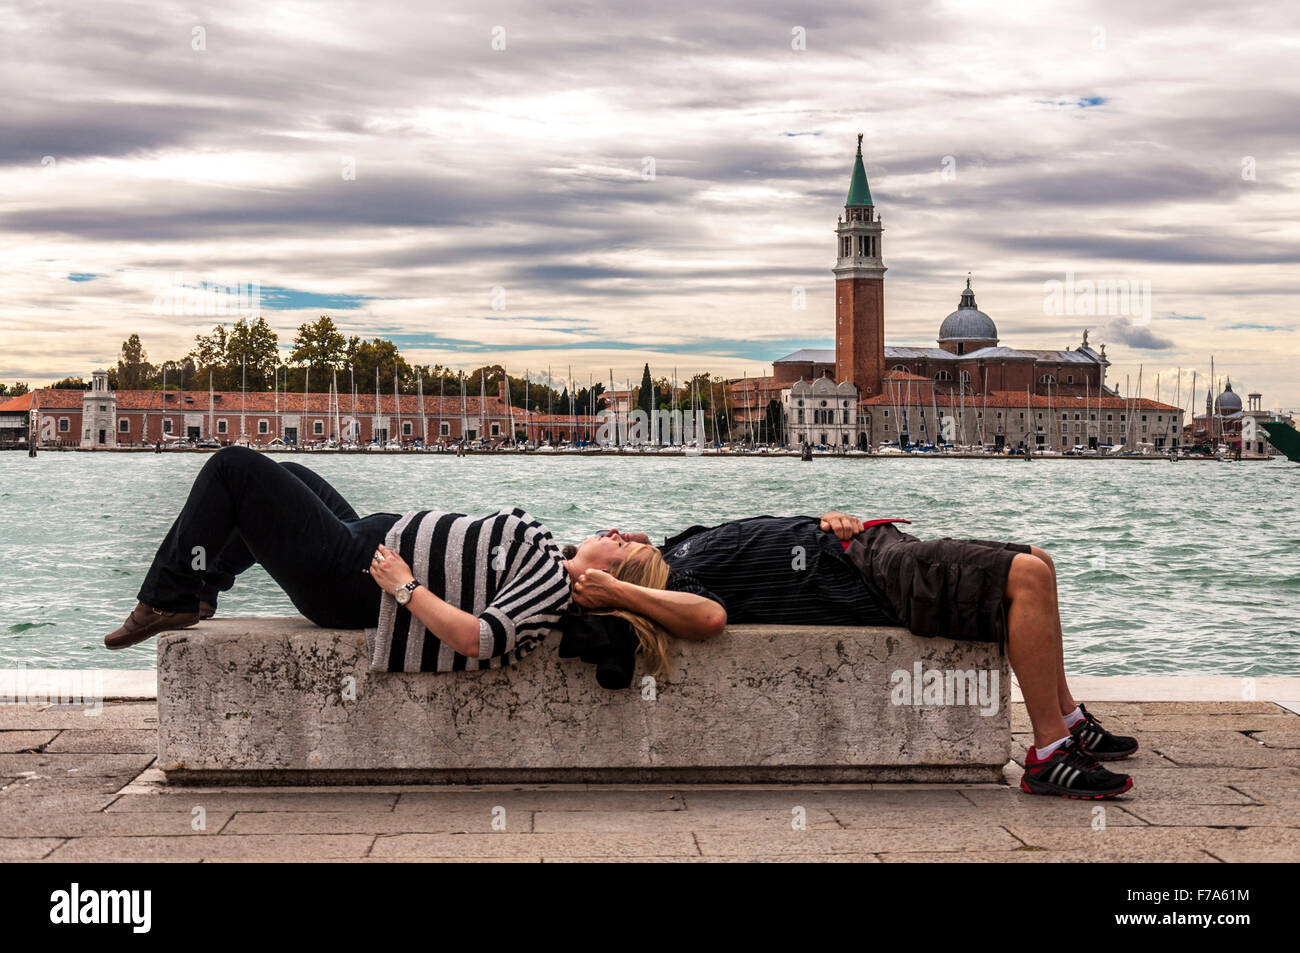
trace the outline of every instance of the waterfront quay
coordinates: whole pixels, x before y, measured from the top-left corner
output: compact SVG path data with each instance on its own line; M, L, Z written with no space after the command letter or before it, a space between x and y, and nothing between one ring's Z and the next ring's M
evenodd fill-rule
M1012 700L1013 755L1000 784L657 785L653 784L425 785L188 788L167 785L156 765L158 713L152 690L154 672L134 672L94 717L81 705L0 705L0 860L29 862L108 861L228 862L233 861L681 861L958 862L1181 861L1216 863L1300 860L1300 700L1300 678L1261 678L1253 700L1241 700L1240 678L1080 677L1071 681L1104 723L1138 736L1143 749L1123 766L1136 780L1131 793L1105 804L1025 796L1017 788L1030 726L1022 703Z

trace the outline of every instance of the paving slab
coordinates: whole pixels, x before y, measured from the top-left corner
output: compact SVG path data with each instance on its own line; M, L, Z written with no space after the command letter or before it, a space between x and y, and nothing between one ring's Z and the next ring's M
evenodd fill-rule
M693 834L676 832L659 835L645 835L633 833L554 833L521 834L508 832L456 834L403 834L377 837L369 856L412 858L422 857L495 856L502 857L537 854L543 857L569 858L598 856L604 858L639 856L690 857L700 854Z
M304 836L268 834L263 835L153 836L82 837L66 841L47 856L50 861L126 861L199 860L211 858L258 860L277 858L296 860L321 857L358 858L365 856L374 838L370 835L326 835Z
M0 754L0 775L20 777L31 773L52 777L75 776L87 777L96 776L117 776L125 774L140 774L154 759L154 755L145 753L126 754L114 753L76 753L58 754L44 752L40 753L12 753Z
M43 749L49 753L142 753L157 755L157 734L155 729L125 728L108 728L104 729L64 729Z
M0 861L36 860L44 858L66 841L56 837L0 837Z
M878 855L883 863L1089 863L1104 862L1136 862L1221 863L1220 859L1203 850L1195 849L1175 849L1135 850L1127 848L1120 850L1108 849L1080 851L1038 850L1016 850L997 852L911 853L886 852Z
M1126 805L1127 812L1152 825L1163 826L1179 826L1198 825L1210 827L1281 827L1300 828L1300 802L1281 805L1189 805L1166 801L1143 803L1139 802Z
M660 788L652 785L633 790L605 790L580 786L566 790L505 788L490 790L448 789L401 794L394 810L399 813L453 810L490 810L498 805L510 810L532 811L549 809L637 811L677 811L685 809L684 794L677 788Z
M16 753L36 751L49 744L59 734L58 730L1 730L0 735L0 753Z
M299 811L311 813L328 812L355 813L391 812L398 799L398 794L353 789L346 792L293 789L267 791L263 789L255 793L235 793L193 788L164 794L139 795L125 794L116 799L109 808L109 812L190 812L194 806L203 806L207 811L250 812L262 811L279 812Z
M970 802L963 797L961 788L952 786L917 788L892 788L885 786L842 788L819 786L757 790L745 786L732 788L688 789L683 793L688 811L703 808L717 809L780 810L787 811L796 806L836 809L857 807L862 809L958 808L968 806Z
M830 812L819 808L809 808L799 814L789 811L691 809L675 812L539 811L533 815L533 830L538 833L579 832L630 832L641 833L719 831L791 831L796 820L810 829L838 830L841 826Z
M969 805L963 808L871 810L833 808L829 811L844 828L851 829L901 827L987 827L993 819L1002 824L1015 823L1049 827L1087 828L1093 821L1095 803L1030 796L1018 791L1008 796L980 807ZM1148 822L1126 811L1122 805L1112 802L1106 809L1107 824L1141 826Z
M41 706L10 704L0 704L0 729L22 728L67 729L157 728L157 702L107 702L97 711L80 706Z
M494 824L504 824L505 832L530 833L533 829L533 814L524 810L495 815L488 810L396 814L390 811L326 812L271 811L235 814L229 824L222 830L222 834L338 834L353 833L376 834L414 833L495 833Z
M1098 831L1081 831L1008 825L1008 830L1026 844L1051 849L1126 852L1159 852L1165 850L1202 849L1217 856L1216 847L1244 850L1258 848L1287 852L1300 861L1300 829L1264 827L1244 829L1214 828L1193 826L1173 827L1111 827Z
M92 836L144 836L148 835L211 836L222 830L232 816L229 812L205 812L201 815L182 814L178 812L156 813L124 813L90 812L62 813L0 813L0 838L32 836L51 836L69 838ZM200 821L205 827L201 830L195 830L193 825Z
M990 823L984 827L958 828L936 827L908 829L891 828L834 831L818 830L769 832L726 832L700 831L695 834L702 855L775 855L792 853L812 855L829 855L848 852L873 853L888 851L949 851L969 849L1011 849L1021 844L1005 830Z
M1294 727L1276 728L1254 731L1251 734L1252 739L1268 747L1276 748L1295 749L1300 748L1300 718Z

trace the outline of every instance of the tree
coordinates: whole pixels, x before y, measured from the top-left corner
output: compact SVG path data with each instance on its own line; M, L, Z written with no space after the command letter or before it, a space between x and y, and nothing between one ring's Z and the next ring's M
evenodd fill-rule
M280 365L278 337L261 316L252 325L244 318L240 318L228 336L226 344L225 366L233 384L240 385L246 376L246 385L249 390L262 391L272 389L275 372Z
M16 382L10 387L0 383L0 397L14 397L26 395L30 392L29 385L25 382Z
M89 385L81 378L68 377L50 384L51 389L62 390L87 390Z
M147 354L137 333L132 333L122 345L117 364L117 377L121 389L130 390L143 389L152 378L157 370L148 360Z
M210 335L195 335L195 345L182 361L189 361L193 368L186 368L186 379L197 377L205 380L211 371L212 386L217 390L230 390L231 382L228 377L227 360L228 335L224 325L216 325ZM164 368L178 362L164 362Z
M307 366L317 380L324 380L326 376L317 376L334 369L340 369L347 366L349 342L338 330L329 315L321 315L317 322L301 324L293 342L293 349L288 362Z
M347 343L341 361L341 369L350 374L354 373L358 392L373 392L377 381L380 392L391 393L396 370L399 390L409 393L415 389L415 374L412 368L401 356L396 344L389 340L375 338L368 342L354 336ZM298 372L299 381L302 375Z
M657 405L655 390L647 362L644 366L642 378L637 397L637 403L640 409L646 412L647 417L651 417Z

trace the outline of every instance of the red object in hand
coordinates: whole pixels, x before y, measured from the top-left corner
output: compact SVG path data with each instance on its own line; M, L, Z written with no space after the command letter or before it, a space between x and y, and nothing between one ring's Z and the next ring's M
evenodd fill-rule
M899 518L881 518L865 521L863 521L863 529L874 526L887 523L905 523L910 525L910 520ZM841 545L843 550L847 550L850 544L851 540L840 540Z

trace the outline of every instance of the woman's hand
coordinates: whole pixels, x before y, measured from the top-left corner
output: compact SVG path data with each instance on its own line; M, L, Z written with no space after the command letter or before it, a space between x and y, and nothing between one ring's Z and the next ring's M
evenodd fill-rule
M410 568L400 555L380 544L372 559L370 573L375 582L382 589L391 594L414 579Z
M617 608L621 606L621 588L623 584L609 573L601 570L589 569L579 575L573 586L574 600L581 606L588 609Z

